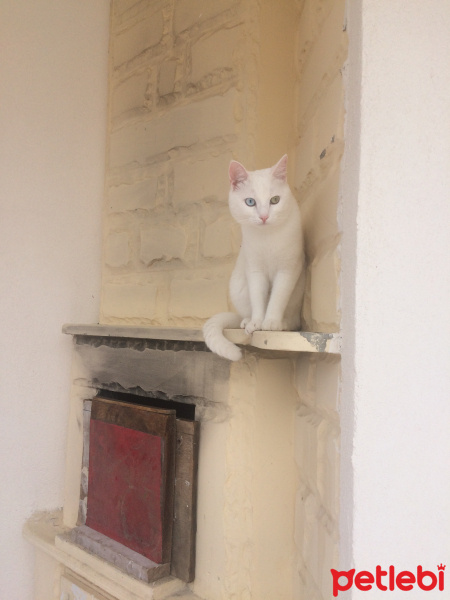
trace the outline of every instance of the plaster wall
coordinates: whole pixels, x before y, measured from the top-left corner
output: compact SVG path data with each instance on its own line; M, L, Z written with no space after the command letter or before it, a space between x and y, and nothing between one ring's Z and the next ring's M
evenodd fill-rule
M338 213L340 167L344 144L343 136L344 110L342 70L347 54L345 1L323 2L315 0L306 0L302 5L296 30L296 37L295 174L295 187L302 211L307 262L307 283L303 312L305 329L310 331L333 332L340 329L339 290L340 259L339 248L341 232L337 217Z
M345 60L344 0L329 3L319 0L271 2L221 0L208 4L175 0L143 2L116 0L112 3L110 78L110 108L105 209L101 322L177 326L199 326L212 314L230 309L227 295L228 281L240 245L240 231L228 213L228 165L231 158L239 159L250 169L267 167L275 163L286 151L290 154L289 175L304 214L309 267L305 323L307 330L339 331L338 290L339 268L337 210L339 165L342 152L343 98L340 68Z
M68 445L64 510L64 524L72 528L77 522L81 481L80 463L83 450L83 400L95 395L99 381L104 388L126 390L139 388L144 394L196 403L196 417L201 424L199 458L195 580L189 586L197 599L216 600L227 598L265 600L292 600L298 587L298 553L293 534L296 508L297 466L294 457L294 420L298 398L294 385L294 362L287 357L265 356L247 351L245 359L234 364L206 351L202 344L196 349L177 342L164 349L165 344L147 344L137 340L123 339L119 346L116 340L88 338L76 341L72 374L71 414ZM117 588L107 587L99 571L92 573L92 556L84 554L77 575L90 573L89 581L116 598L172 598L173 591L161 590L140 583L140 592L133 593L133 579L119 572ZM46 586L47 597L57 597ZM58 580L57 564L52 575ZM175 585L184 588L184 583L174 581Z
M106 108L108 22L109 4L106 0L90 3L80 3L73 0L20 2L4 0L1 7L0 32L1 53L0 70L0 162L1 166L0 271L0 312L2 320L0 342L0 398L2 413L0 421L1 533L0 564L0 597L32 600L34 550L22 537L22 526L34 510L62 505L71 351L70 340L61 334L61 323L69 321L97 321L100 294L101 228L101 200L103 187Z
M295 159L294 184L302 211L308 268L306 293L303 311L304 327L311 331L338 331L340 327L339 287L341 226L338 219L340 165L343 151L343 126L344 122L342 70L347 54L345 1L325 2L307 0L302 4L296 30ZM339 551L339 452L340 447L339 402L340 362L338 357L302 356L296 360L294 370L294 385L297 395L294 425L295 455L298 471L295 511L296 575L294 582L294 597L311 600L326 600L332 596L330 568L337 568Z
M272 2L221 0L210 4L181 0L143 2L115 0L112 5L110 68L110 107L106 185L101 323L199 327L210 314L230 309L227 297L228 280L239 248L240 234L227 209L229 159L236 158L251 169L272 165L283 153L289 152L289 176L303 213L308 267L308 281L303 324L308 331L339 331L339 253L340 231L337 214L340 165L343 149L343 93L342 70L347 51L345 2L316 0ZM239 444L247 444L244 455L253 452L249 477L239 469L226 484L225 522L232 533L225 535L226 553L219 553L221 535L214 535L215 552L210 551L211 537L200 535L197 576L194 586L199 596L217 595L222 588L240 598L248 587L250 597L260 598L274 594L319 599L330 597L329 569L338 563L338 457L339 449L338 398L339 360L301 359L292 364L292 399L278 408L285 413L295 464L290 472L291 498L282 529L290 518L296 541L291 553L294 564L286 564L285 588L271 589L262 558L246 540L256 535L245 511L232 507L248 505L245 478L258 479L256 439L239 442L241 421L249 420L250 399L261 405L266 399L260 388L255 400L252 380L246 376L247 365L243 365L239 380L240 405L235 403L228 425L234 437L225 467L234 469ZM283 389L279 360L271 370L272 378ZM281 533L270 542L273 547L285 545ZM248 512L260 510L256 493ZM216 480L214 464L204 476ZM259 484L267 498L269 503L273 492ZM252 370L261 374L257 361ZM231 529L231 516L238 525Z
M437 564L448 562L450 531L450 485L446 466L450 462L449 426L450 368L448 303L450 296L448 225L450 221L450 137L444 133L450 128L450 72L448 67L450 8L446 0L431 2L365 1L348 3L350 43L347 134L343 194L343 225L349 240L343 244L343 330L345 343L343 353L342 430L342 568L372 569L378 564L413 570L420 564L435 571ZM426 596L432 598L443 595L435 591ZM390 596L403 597L399 589ZM362 592L355 592L352 597L359 598Z
M332 597L330 570L339 564L339 516L340 512L339 495L340 482L339 463L340 436L339 405L340 357L331 355L302 355L295 361L294 386L298 394L295 415L295 457L298 469L298 482L295 504L295 526L294 531L297 553L294 598L313 600L325 600Z

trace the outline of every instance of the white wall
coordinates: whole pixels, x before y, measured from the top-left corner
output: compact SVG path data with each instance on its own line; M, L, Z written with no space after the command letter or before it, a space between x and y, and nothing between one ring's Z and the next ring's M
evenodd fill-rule
M24 521L34 510L55 507L62 504L62 493L71 345L71 340L60 334L61 326L66 321L92 322L99 318L101 209L103 187L106 105L109 1L81 2L74 0L2 0L0 34L1 55L0 68L0 287L0 365L0 475L2 483L0 490L0 598L32 599L34 550L22 539L21 531Z
M344 339L342 409L342 544L341 568L374 569L377 564L412 570L419 564L436 571L436 565L450 559L450 344L450 36L450 5L447 0L408 0L348 1L350 50L348 72L347 131L343 194L343 317ZM441 597L437 591L427 593L427 598ZM388 597L403 597L399 590ZM365 597L361 591L353 597Z

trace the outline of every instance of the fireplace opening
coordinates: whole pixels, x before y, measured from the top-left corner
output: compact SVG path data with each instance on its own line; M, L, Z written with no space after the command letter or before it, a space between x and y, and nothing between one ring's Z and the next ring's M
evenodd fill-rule
M143 406L174 410L176 414L176 419L183 419L191 421L195 421L195 404L165 399L166 398L150 397L126 392L122 392L100 389L97 394L97 397Z
M199 431L199 422L195 421L195 405L186 403L107 390L99 390L94 399L84 401L84 443L78 526L69 533L70 541L86 549L140 580L150 582L172 574L185 582L193 581L195 574L195 552Z

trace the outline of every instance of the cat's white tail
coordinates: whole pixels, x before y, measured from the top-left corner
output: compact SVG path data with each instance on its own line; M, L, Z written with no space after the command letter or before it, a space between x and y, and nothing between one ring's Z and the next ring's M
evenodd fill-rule
M205 342L210 350L222 357L232 361L236 361L242 358L242 352L240 348L224 337L223 330L227 328L239 328L241 320L239 315L235 313L220 313L210 318L203 326L203 331Z

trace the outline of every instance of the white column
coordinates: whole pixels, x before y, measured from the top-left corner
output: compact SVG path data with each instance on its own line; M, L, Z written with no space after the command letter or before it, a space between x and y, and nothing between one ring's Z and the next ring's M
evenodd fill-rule
M342 192L344 241L343 246L343 387L342 392L341 569L374 570L377 564L415 571L418 564L435 571L437 564L448 560L450 545L450 343L450 3L446 0L359 0L350 0L348 29L350 46L347 80L347 124L346 153Z
M32 512L38 509L54 508L62 504L68 400L70 381L71 342L61 332L62 323L69 321L92 321L98 318L100 286L101 225L106 123L109 0L92 2L35 0L22 2L2 0L0 24L0 180L0 434L1 476L0 509L2 514L0 560L0 597L27 600L38 597L33 592L34 549L22 538L22 527Z

